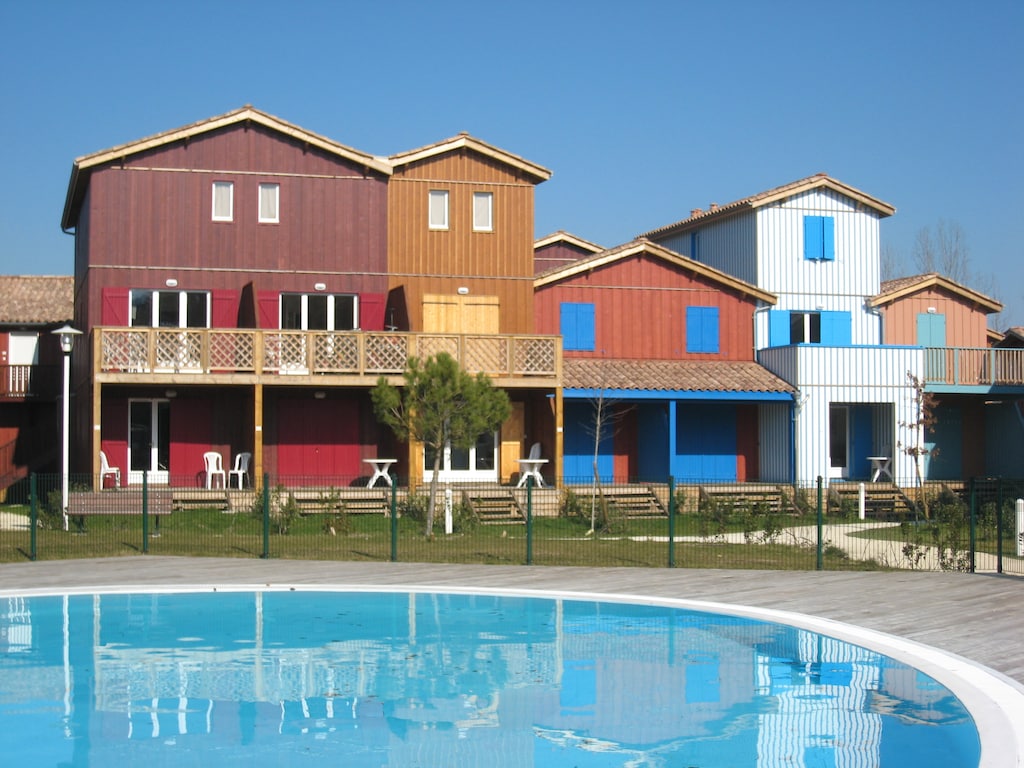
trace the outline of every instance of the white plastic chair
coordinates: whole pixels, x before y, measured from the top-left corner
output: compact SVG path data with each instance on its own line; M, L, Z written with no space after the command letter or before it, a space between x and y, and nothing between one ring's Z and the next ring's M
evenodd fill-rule
M540 458L541 450L541 442L535 442L531 447L528 457L525 459L519 459L520 469L520 478L516 488L522 488L526 483L528 478L533 477L535 485L539 488L544 487L543 479L540 473L540 469L548 460Z
M105 485L105 478L109 476L113 477L115 482L115 487L120 487L121 483L121 477L120 468L110 466L104 451L100 451L99 454L101 462L100 481L100 486L102 489Z
M221 480L221 488L226 488L226 473L223 467L222 457L219 452L212 451L203 453L206 477L206 485L207 489L213 489L213 476L219 476Z
M233 486L236 475L237 477L237 485L238 489L243 489L243 483L248 483L248 475L252 454L248 452L236 453L234 467L228 472Z

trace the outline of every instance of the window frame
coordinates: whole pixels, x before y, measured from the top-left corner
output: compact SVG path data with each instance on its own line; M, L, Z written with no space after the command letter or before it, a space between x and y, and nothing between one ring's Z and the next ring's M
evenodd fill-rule
M130 327L145 328L186 328L211 329L212 299L210 291L196 290L154 289L131 289L128 296L129 310L128 318ZM198 308L200 314L205 314L204 324L192 324L190 319ZM144 321L138 317L136 308L147 307L149 318ZM163 324L162 319L176 313L177 317L177 325ZM203 301L197 302L197 297ZM196 306L202 303L206 306Z
M489 191L477 191L473 193L473 232L493 232L494 228L493 209L494 193ZM486 200L486 222L482 224L478 218L478 201L483 201Z
M280 223L280 184L273 182L260 182L258 186L258 223ZM274 206L273 215L269 215L265 213L264 204L264 191L274 190Z
M428 229L436 231L444 231L449 229L449 219L450 199L449 190L445 189L432 189L428 191ZM442 214L443 222L435 222L435 201L443 201L443 208L436 211Z
M233 222L233 196L234 182L220 180L212 182L212 196L211 211L212 221L217 222ZM227 189L227 211L226 215L218 215L218 189Z
M287 291L280 293L278 301L278 325L281 330L321 331L334 332L340 332L356 330L360 329L359 305L360 305L358 293L308 293ZM309 298L326 298L326 322L327 328L309 328L309 321L310 313L309 304ZM337 323L339 310L338 299L351 301L351 328L339 328ZM285 325L285 300L299 299L298 314L298 328Z

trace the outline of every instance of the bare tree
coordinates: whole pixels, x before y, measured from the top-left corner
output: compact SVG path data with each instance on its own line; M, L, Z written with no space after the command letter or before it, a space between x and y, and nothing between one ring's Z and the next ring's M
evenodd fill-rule
M939 219L933 230L926 227L919 230L913 247L912 257L915 266L921 273L936 272L957 282L965 284L971 279L970 253L964 232L958 223Z
M629 409L618 407L616 401L605 397L605 391L602 386L595 398L591 399L592 413L591 421L584 427L587 434L593 437L593 461L592 465L593 479L593 485L591 497L591 525L587 535L594 534L596 527L596 517L598 498L604 509L604 500L599 469L600 446L603 439L614 436L618 431L622 421Z
M905 272L901 255L888 244L882 246L880 257L880 280L885 281L903 276Z

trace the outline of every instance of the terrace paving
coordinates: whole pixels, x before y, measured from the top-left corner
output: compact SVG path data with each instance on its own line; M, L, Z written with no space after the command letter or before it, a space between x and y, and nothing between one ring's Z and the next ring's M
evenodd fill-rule
M369 586L549 590L717 602L810 615L900 637L968 658L1008 677L1024 690L1024 579L1007 576L937 572L814 572L531 566L490 566L365 562L342 562L138 556L117 558L0 564L0 591L54 591L112 587L315 586Z

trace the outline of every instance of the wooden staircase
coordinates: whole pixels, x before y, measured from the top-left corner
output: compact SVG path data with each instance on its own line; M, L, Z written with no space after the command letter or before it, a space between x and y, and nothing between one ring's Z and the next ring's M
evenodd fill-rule
M613 509L627 517L650 517L667 516L667 509L662 500L651 486L631 485L603 487L596 493ZM588 493L579 495L585 499L592 494Z
M892 483L865 483L865 518L876 520L898 520L914 513L916 506L900 487ZM844 510L858 510L860 482L833 482L828 486L827 513L834 514Z
M462 494L462 502L470 508L481 524L525 524L526 520L525 512L516 496L511 489L496 486L490 487L475 488L464 490Z
M724 506L731 508L741 507L752 508L760 508L774 514L785 512L797 512L793 498L786 495L780 486L769 484L718 484L714 485L702 485L699 489L700 502L707 502L719 507Z

